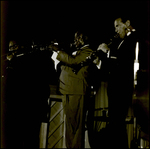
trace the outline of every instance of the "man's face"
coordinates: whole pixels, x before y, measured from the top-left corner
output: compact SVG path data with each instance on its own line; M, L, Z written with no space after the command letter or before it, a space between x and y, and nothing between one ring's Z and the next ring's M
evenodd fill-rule
M118 33L120 38L122 39L126 36L127 32L127 28L126 24L122 22L121 18L117 19L114 21L115 32Z
M9 44L9 51L13 51L18 50L18 46L15 41L10 41Z
M82 34L79 35L76 33L75 32L74 43L76 47L77 48L81 47L83 44Z

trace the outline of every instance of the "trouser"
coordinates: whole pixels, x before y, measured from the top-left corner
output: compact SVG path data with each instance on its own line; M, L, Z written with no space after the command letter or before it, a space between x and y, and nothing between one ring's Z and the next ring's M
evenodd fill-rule
M120 148L120 147L124 148L128 148L128 144L127 133L125 120L127 115L129 106L131 105L132 97L132 90L129 89L129 87L121 87L121 85L119 89L119 87L114 85L115 86L111 86L111 88L108 88L108 92L109 114L110 121L109 124L109 137L110 145L115 146L117 147L115 148Z
M66 130L65 134L66 140L66 147L69 148L84 148L84 144L85 126L85 115L86 109L84 103L86 102L84 101L85 97L84 95L64 95L65 97L63 102L66 118Z

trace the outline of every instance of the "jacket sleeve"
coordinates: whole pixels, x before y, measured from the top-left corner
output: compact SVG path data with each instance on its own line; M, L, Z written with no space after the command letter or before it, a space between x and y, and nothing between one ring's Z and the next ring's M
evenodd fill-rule
M69 55L63 51L60 51L57 57L58 60L68 65L68 66L80 64L79 63L86 60L86 56L87 57L91 54L92 50L88 48L87 48L85 49L84 49L80 51L78 51L77 55L73 57L74 56Z

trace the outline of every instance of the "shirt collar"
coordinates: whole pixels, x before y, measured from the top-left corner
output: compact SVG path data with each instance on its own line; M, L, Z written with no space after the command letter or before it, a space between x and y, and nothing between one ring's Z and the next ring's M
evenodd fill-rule
M135 32L137 30L133 29L131 31L127 33L127 37L128 36L132 33L130 32Z

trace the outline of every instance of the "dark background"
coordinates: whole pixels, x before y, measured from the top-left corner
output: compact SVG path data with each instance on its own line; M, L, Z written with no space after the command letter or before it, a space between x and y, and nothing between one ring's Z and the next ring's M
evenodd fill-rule
M30 44L32 40L39 42L47 43L56 38L60 41L68 43L73 42L74 32L79 28L84 28L88 30L91 36L92 43L96 49L100 43L107 41L110 37L114 35L114 19L124 14L131 17L133 26L135 27L139 34L140 40L140 67L145 70L149 70L149 54L150 40L149 35L150 17L149 13L150 7L150 1L1 1L1 55L2 61L7 57L4 56L8 51L8 44L10 39L17 38L21 40L25 43L29 43ZM2 106L1 110L2 112L5 110ZM3 67L3 61L0 62ZM3 113L2 118L3 120L4 115ZM3 138L1 140L3 143Z
M91 38L91 43L95 51L100 43L105 42L107 43L114 34L114 20L118 17L124 15L128 16L131 21L133 27L138 31L140 40L140 53L141 65L142 69L148 69L149 65L149 33L150 19L149 11L150 5L149 1L1 1L1 9L2 7L1 16L1 26L2 28L1 33L2 45L1 47L3 56L8 52L8 43L10 39L16 38L20 39L23 43L28 45L32 44L31 41L34 41L39 44L40 43L44 44L56 39L60 42L68 44L73 42L74 32L79 28L83 28L87 30Z
M43 41L47 42L55 38L56 38L64 42L72 42L74 34L77 28L81 27L86 28L89 32L95 45L99 44L106 39L111 37L114 33L114 19L120 15L125 14L131 17L133 26L140 32L142 38L148 43L149 19L149 1L7 1L2 3L5 3L4 10L2 16L5 21L5 30L7 41L15 37L20 38L26 41L34 40Z

